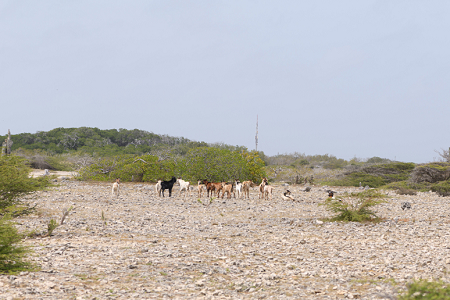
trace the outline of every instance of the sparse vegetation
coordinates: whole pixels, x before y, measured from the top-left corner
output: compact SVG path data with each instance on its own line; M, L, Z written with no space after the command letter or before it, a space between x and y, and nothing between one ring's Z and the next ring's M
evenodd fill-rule
M338 214L329 220L331 221L360 222L375 221L379 221L379 218L371 208L383 202L382 198L386 198L386 195L380 193L375 190L370 190L362 192L344 195L341 199L335 199L329 198L323 203L318 205L325 205L327 210Z
M324 183L328 185L343 186L359 186L360 182L364 186L368 185L370 187L375 188L383 186L393 182L403 181L408 179L412 171L415 167L415 163L392 162L394 163L380 164L372 165L351 170L345 173L339 178L329 180Z
M58 226L57 222L53 219L51 219L48 224L47 227L47 235L50 236L52 235L52 233Z
M22 271L28 270L32 270L36 267L24 260L26 256L30 251L30 249L26 247L21 245L21 241L23 237L17 230L14 226L9 216L6 215L0 218L0 273L16 273Z
M425 280L419 280L412 283L408 285L408 289L404 294L399 297L399 300L435 300L450 299L450 286L442 281L434 281L430 282Z

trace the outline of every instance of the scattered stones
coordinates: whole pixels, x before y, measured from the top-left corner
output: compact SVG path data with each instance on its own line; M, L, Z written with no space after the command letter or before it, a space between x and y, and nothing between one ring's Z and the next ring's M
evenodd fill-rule
M300 299L395 299L408 282L421 278L440 278L445 282L449 281L450 262L448 258L450 208L446 203L448 199L429 192L415 195L397 195L376 207L377 213L387 221L375 224L327 222L321 221L332 215L320 205L325 199L323 190L318 187L304 193L304 187L294 185L289 188L299 202L284 201L276 197L271 201L258 199L257 187L252 190L250 199L214 200L208 205L204 205L209 198L200 199L203 203L198 202L196 197L179 197L175 187L174 197L160 198L152 192L152 185L141 183L122 183L119 198L111 197L111 183L90 183L65 180L49 191L37 193L24 200L38 203L38 215L29 215L16 220L18 229L24 232L45 232L50 219L60 220L63 209L73 206L63 225L56 228L51 237L37 235L26 239L25 244L33 248L30 260L40 267L39 271L0 276L0 294L2 299L160 299L164 298L185 299ZM359 190L355 188L331 187L341 195ZM401 209L401 202L413 203L414 209Z

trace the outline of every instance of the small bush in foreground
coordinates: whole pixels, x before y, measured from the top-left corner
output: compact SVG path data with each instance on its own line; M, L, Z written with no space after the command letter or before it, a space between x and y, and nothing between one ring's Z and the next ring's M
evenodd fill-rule
M27 270L28 271L35 269L30 263L23 261L26 255L30 250L26 247L19 245L22 239L22 235L20 235L15 227L8 217L4 216L5 217L0 218L0 273L14 273Z
M379 218L371 208L385 201L380 198L384 198L387 196L373 190L369 190L358 193L353 193L343 196L343 199L335 199L329 198L323 203L318 205L325 205L326 209L337 214L337 215L331 218L330 221L361 222L365 222L369 221L374 222L379 221Z
M408 285L408 289L405 294L399 297L399 300L435 300L450 299L450 285L446 284L441 281L435 282L431 282L420 280L421 281L416 281Z

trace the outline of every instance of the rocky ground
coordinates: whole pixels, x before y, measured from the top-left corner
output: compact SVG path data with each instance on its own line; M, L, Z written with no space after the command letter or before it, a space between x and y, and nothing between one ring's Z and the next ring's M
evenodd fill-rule
M326 187L313 186L311 192L303 192L304 186L289 186L298 202L285 202L279 196L285 187L277 186L272 201L259 200L256 188L251 192L251 199L214 199L211 204L204 194L202 198L178 196L178 186L172 198L158 198L153 191L153 185L141 184L121 184L121 195L117 198L111 197L111 183L89 183L74 181L62 181L58 187L34 195L26 201L38 204L37 213L17 220L21 231L44 233L51 218L61 221L63 210L73 207L63 225L56 228L51 236L27 238L25 243L33 248L31 260L41 267L40 271L0 276L0 299L265 299L396 299L407 283L417 278L440 278L449 282L450 252L449 227L450 207L448 198L439 197L433 193L420 193L416 196L399 196L392 193L389 201L376 207L379 215L387 220L379 224L335 223L319 221L331 215L320 204L327 198ZM400 209L403 201L411 202L412 209L407 211ZM340 193L355 190L348 188L333 188Z

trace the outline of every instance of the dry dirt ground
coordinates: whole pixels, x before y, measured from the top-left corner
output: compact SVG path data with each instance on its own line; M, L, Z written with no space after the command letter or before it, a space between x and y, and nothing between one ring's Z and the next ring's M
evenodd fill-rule
M250 199L209 199L205 195L179 196L179 187L175 185L172 197L161 198L154 194L154 185L129 183L121 184L119 198L111 195L111 183L91 183L63 180L58 182L59 186L35 194L24 200L37 205L37 213L17 220L19 229L25 232L45 233L50 219L61 220L63 209L73 208L63 224L55 229L52 236L26 238L25 244L32 247L31 260L40 267L40 271L0 276L0 299L396 299L407 283L419 278L440 278L449 283L450 252L449 225L450 206L448 198L431 193L420 193L416 196L398 196L391 192L389 201L376 207L378 214L386 220L378 224L340 223L319 221L331 215L320 204L327 198L326 187L313 186L311 192L303 192L304 186L289 186L298 202L288 202L281 199L280 194L286 187L276 186L273 200L259 200L256 188L251 191ZM400 204L405 201L411 202L412 209L403 211ZM338 196L344 192L356 189L335 187Z

